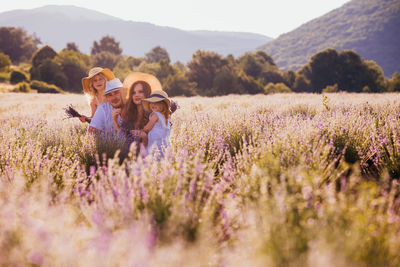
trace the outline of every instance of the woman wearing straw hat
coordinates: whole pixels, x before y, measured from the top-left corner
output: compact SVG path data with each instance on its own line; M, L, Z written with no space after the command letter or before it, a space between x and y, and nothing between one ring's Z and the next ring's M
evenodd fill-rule
M104 96L105 88L106 81L109 81L115 78L115 77L111 70L105 68L97 67L93 67L89 72L88 76L82 79L82 84L84 92L88 99L89 105L91 108L91 116L89 117L82 115L79 119L83 122L90 122L91 118L93 117L97 107L105 102Z
M135 72L128 75L125 79L123 83L122 97L124 102L124 108L113 113L113 120L115 129L123 132L127 137L127 149L129 149L129 145L133 142L142 143L145 147L147 144L147 135L143 130L144 126L148 123L148 114L144 109L142 105L142 100L149 97L154 90L162 90L162 87L158 79L154 76L150 74L138 72ZM123 119L118 124L118 114Z

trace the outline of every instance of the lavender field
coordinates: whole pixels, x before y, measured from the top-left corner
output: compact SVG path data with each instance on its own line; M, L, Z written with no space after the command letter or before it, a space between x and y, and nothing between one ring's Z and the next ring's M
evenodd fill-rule
M161 161L131 153L123 160L117 155L120 144L102 144L97 155L95 141L86 134L87 125L75 119L65 119L63 108L69 104L88 115L89 109L83 95L48 95L3 93L0 99L0 266L284 266L400 266L400 94L280 94L274 95L174 98L180 107L172 116L171 147Z

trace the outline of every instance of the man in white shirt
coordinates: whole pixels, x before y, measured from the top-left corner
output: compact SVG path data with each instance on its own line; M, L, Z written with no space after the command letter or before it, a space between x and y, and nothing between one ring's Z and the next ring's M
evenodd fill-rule
M105 95L106 102L97 107L96 111L89 125L89 133L99 134L100 133L108 134L112 134L116 132L114 128L112 116L113 110L117 109L121 110L123 107L123 102L121 92L123 86L121 82L118 78L116 78L106 82ZM118 117L118 121L122 118Z

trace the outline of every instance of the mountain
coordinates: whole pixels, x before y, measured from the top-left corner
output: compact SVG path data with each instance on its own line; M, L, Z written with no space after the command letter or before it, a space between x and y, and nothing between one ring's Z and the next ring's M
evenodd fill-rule
M0 13L0 26L24 27L30 35L34 33L41 39L43 44L47 44L58 50L65 48L68 42L75 42L82 52L89 53L94 41L99 41L104 35L110 35L120 42L120 46L123 50L123 54L138 57L142 57L154 47L159 45L167 50L172 61L180 61L185 63L191 59L193 53L199 49L216 52L224 56L231 54L238 56L272 40L272 38L258 34L234 32L200 31L186 31L170 27L164 27L142 22L127 21L92 10L73 6L66 6L50 5L38 8L26 10L16 10Z
M276 39L258 48L265 51L274 58L279 67L285 70L290 69L296 70L304 64L318 51L328 48L334 48L340 51L344 49L352 49L366 59L376 61L382 68L386 76L390 77L395 71L400 72L400 0L352 0L341 7L330 12L320 17L302 25L296 29L280 36Z

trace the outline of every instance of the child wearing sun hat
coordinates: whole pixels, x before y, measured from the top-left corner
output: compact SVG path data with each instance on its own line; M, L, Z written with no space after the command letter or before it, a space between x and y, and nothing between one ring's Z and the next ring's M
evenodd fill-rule
M106 82L111 80L115 78L115 77L112 71L106 68L94 67L89 72L87 77L82 78L82 84L83 90L88 100L89 105L91 109L91 116L89 117L82 115L78 118L83 122L89 122L94 115L97 107L106 102L103 96L105 91Z
M151 151L155 147L163 158L162 148L171 145L169 140L171 123L170 121L171 113L170 106L171 108L171 102L166 92L162 90L156 90L147 98L142 100L143 107L147 112L151 113L149 117L149 122L144 126L144 131L148 132L148 140L147 151Z

